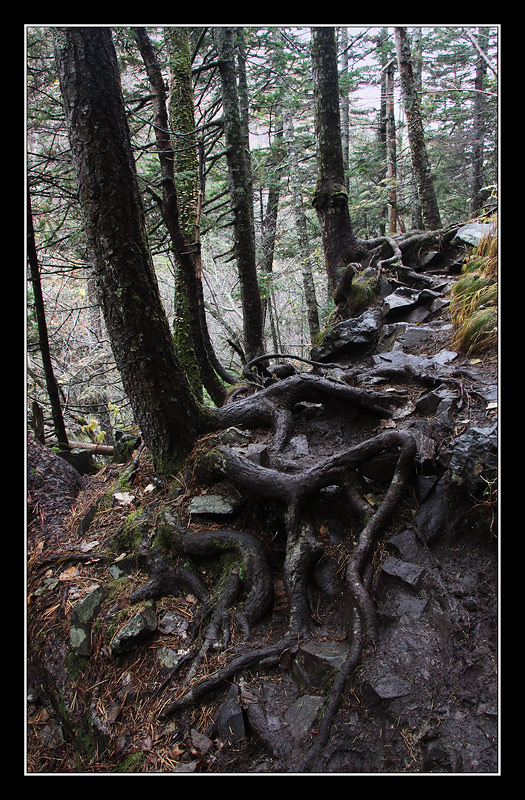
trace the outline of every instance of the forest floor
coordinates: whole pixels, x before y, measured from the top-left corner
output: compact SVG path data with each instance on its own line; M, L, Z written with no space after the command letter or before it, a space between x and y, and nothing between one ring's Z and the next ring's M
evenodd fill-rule
M355 545L353 531L342 535L333 511L341 497L328 491L313 504L310 513L325 548L309 595L313 624L311 641L282 654L277 664L247 667L182 715L160 722L163 710L186 690L184 669L172 673L167 660L188 651L188 631L197 616L198 602L192 593L161 598L153 604L160 623L153 637L127 655L115 659L108 650L108 632L116 619L109 614L91 633L91 655L75 675L74 688L66 686L63 665L68 662L71 612L75 605L108 579L109 564L102 556L134 512L166 502L194 534L214 526L190 515L189 504L194 496L224 490L241 497L234 484L208 487L188 472L182 489L156 485L150 459L144 452L132 486L118 491L125 465L109 465L82 481L81 491L72 472L63 473L62 461L53 458L42 469L42 451L33 452L31 442L27 454L46 479L31 485L28 543L28 633L33 647L46 655L45 679L66 696L71 714L89 714L97 721L98 751L83 759L78 733L56 724L59 712L31 696L27 720L27 773L182 773L229 775L302 774L301 759L315 737L327 691L326 674L320 679L312 666L325 644L337 655L347 647L348 619L344 591L339 589L338 579ZM414 481L405 492L374 553L374 599L378 616L378 638L363 649L360 662L346 683L318 774L495 774L498 770L498 558L497 513L493 494L451 508L438 536L422 537L416 523L422 513L439 514L439 505L426 505ZM294 436L285 455L311 465L349 445L400 424L433 441L428 463L447 462L444 452L461 432L495 423L497 411L476 389L497 388L498 360L494 352L476 359L456 354L455 375L461 373L460 401L447 419L419 412L416 405L427 390L417 380L381 378L381 393L403 392L403 413L386 422L364 412L357 420L337 402L304 406L294 414ZM278 516L269 504L247 497L231 526L256 535L271 552L275 598L272 610L255 625L251 647L268 645L284 636L289 608L282 575L284 544ZM139 609L125 599L149 580L138 568L113 580L111 603L117 602L119 627ZM214 673L245 648L241 629L233 623L228 647L208 650L193 679L196 683ZM446 309L433 317L434 335L410 346L410 355L429 357L453 351ZM371 351L340 362L348 381L374 377ZM238 702L229 737L220 732L220 718L234 689ZM381 479L377 473L368 478L369 503L376 504ZM201 575L212 586L217 577L213 564L203 561ZM252 430L250 445L267 445L270 433ZM308 662L310 642L315 643L313 661ZM436 478L431 466L422 477Z

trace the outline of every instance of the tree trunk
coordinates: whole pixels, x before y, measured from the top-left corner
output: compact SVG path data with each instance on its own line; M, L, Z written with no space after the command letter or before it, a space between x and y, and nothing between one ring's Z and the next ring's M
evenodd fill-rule
M420 201L425 228L429 230L438 230L441 226L441 222L426 145L419 100L414 75L411 55L406 28L402 27L395 27L396 48L403 100L407 121L409 141L412 159L412 164Z
M387 163L387 102L386 71L389 60L384 45L388 38L387 28L381 28L375 42L381 64L380 83L380 105L377 136L379 150L381 161L381 168L379 180L386 180L388 172ZM386 228L386 224L382 218L380 225L380 231L384 235ZM385 205L383 215L386 220L388 217L388 201Z
M313 343L320 330L320 326L315 288L312 271L310 246L300 180L297 150L294 134L293 122L291 110L288 108L285 112L284 120L285 128L285 137L287 150L295 227L299 248L299 254L301 261L301 266L310 337L311 344Z
M62 413L58 384L55 377L51 359L46 318L40 279L40 272L34 234L30 190L28 185L27 190L27 252L33 289L37 322L39 334L39 342L48 395L50 401L55 434L59 442L67 445L68 441Z
M419 97L421 97L422 87L422 39L420 29L416 28L412 31L411 47L415 86ZM408 179L408 184L410 196L411 224L411 228L415 230L422 230L424 226L421 205L413 172L411 172Z
M235 66L233 28L219 27L214 29L214 37L217 44L222 93L224 129L226 143L230 188L234 217L234 242L240 282L245 344L248 361L263 351L263 328L262 309L257 278L251 170L249 152L247 148L246 136L241 121Z
M184 283L184 296L179 309L182 313L179 321L183 332L177 348L177 355L192 383L199 386L198 395L202 390L199 384L201 380L214 402L219 405L224 401L226 393L209 360L203 329L205 325L205 320L200 279L200 242L195 240L195 230L188 240L181 226L178 197L176 189L174 165L175 157L171 141L163 77L150 41L144 28L136 28L134 32L145 64L154 94L155 130L162 176L162 198L160 203L164 221L168 230L181 277ZM197 211L192 209L193 199L190 193L186 192L184 221L189 230L195 224ZM189 332L194 352L188 352L186 348ZM195 366L195 356L197 360L197 370ZM197 269L199 263L199 275Z
M334 294L341 276L348 264L359 260L364 254L362 246L353 231L350 219L342 153L336 42L335 29L331 27L312 28L312 59L314 87L318 174L313 204L320 222L325 263L330 293Z
M269 318L274 352L278 350L277 341L277 335L272 305L273 282L273 261L276 236L280 190L280 183L279 164L281 159L282 139L283 134L281 122L282 118L279 114L279 126L272 144L268 161L269 177L268 192L265 211L261 208L261 257L260 261L261 271L264 275L264 290L261 296L261 300L263 312L263 324L264 326L267 314Z
M146 235L145 216L137 179L128 125L125 112L117 60L110 29L102 27L67 27L53 29L57 65L88 244L91 252L100 300L117 367L145 442L160 472L175 471L207 425L208 414L196 401L175 353L168 323L163 309Z
M396 186L397 182L396 155L396 135L394 109L394 63L392 60L385 70L386 74L386 85L385 89L386 99L386 147L387 175L389 190L388 213L389 229L389 233L397 233L397 190Z
M168 112L169 129L178 133L173 150L173 166L178 205L180 227L185 238L189 244L196 242L197 211L199 200L199 178L197 144L195 133L193 98L193 89L187 32L185 28L173 27L166 29L165 34L169 55L170 82L169 87ZM185 367L186 372L197 398L202 401L202 381L193 342L187 286L181 267L177 265L174 299L174 312L173 333L176 350L179 358ZM194 256L194 268L197 273L196 255L195 251Z
M84 413L93 414L97 419L104 434L104 442L111 447L114 443L113 431L106 380L108 375L107 364L108 352L103 343L104 335L103 326L96 288L96 280L90 267L86 281L87 287L87 296L89 305L90 329L95 340L94 349L98 352L98 356L92 367L93 373L90 380L88 403L83 397Z
M474 84L475 93L472 138L472 148L470 202L470 214L474 215L481 210L483 203L480 191L483 186L483 161L485 126L484 117L485 100L483 93L484 80L487 72L487 64L482 55L488 47L488 40L482 28L479 28L481 53L479 53L476 65L476 74Z
M340 99L341 127L341 135L343 158L343 164L345 179L344 183L346 191L349 192L349 177L348 173L349 163L349 146L350 142L349 119L349 104L348 89L345 87ZM340 42L342 66L341 73L343 84L348 80L348 28L343 26L340 30Z

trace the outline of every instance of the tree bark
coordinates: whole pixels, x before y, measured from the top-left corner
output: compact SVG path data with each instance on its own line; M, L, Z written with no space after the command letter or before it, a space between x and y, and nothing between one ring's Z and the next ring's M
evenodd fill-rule
M312 28L312 58L314 89L318 171L317 182L313 203L320 222L325 263L330 292L334 294L343 271L349 263L358 261L366 253L353 231L350 219L342 153L336 42L335 29L330 27Z
M397 233L397 195L396 138L394 107L394 63L392 60L385 70L386 74L386 147L387 175L389 190L388 213L389 233Z
M409 42L406 27L395 27L396 48L403 100L407 121L409 141L412 159L412 164L420 201L425 229L430 230L438 230L441 226L441 220L427 151L419 101L414 74Z
M33 221L31 205L30 189L28 185L27 190L27 252L33 289L37 322L39 334L39 343L48 394L51 406L53 423L56 437L61 444L67 444L68 440L62 413L58 384L55 376L51 359L46 318L40 278L40 272L34 234Z
M184 296L179 306L180 318L181 334L180 339L175 331L175 343L179 360L185 365L191 384L197 386L197 395L202 396L201 380L216 405L224 401L226 393L210 362L203 329L206 325L200 280L200 242L195 241L195 230L189 238L184 233L179 212L179 202L175 184L175 154L172 146L163 77L150 41L145 29L137 27L134 31L154 94L155 130L162 176L162 193L161 210L172 244L175 258L179 267L179 289L183 290ZM183 192L186 196L184 200L184 215L182 222L189 232L196 220L196 208L192 208L192 192Z
M345 182L344 184L347 192L349 191L349 174L348 176L349 160L350 130L349 125L349 102L348 91L346 85L340 100L341 126L341 136ZM343 26L340 30L340 38L341 58L342 64L341 75L343 83L347 81L348 77L348 28Z
M386 180L388 172L387 163L387 103L386 70L388 65L389 59L384 46L388 38L387 29L382 27L375 41L381 65L380 82L380 105L378 122L377 138L381 161L380 181ZM380 224L380 230L383 235L386 229L386 223L382 220ZM384 218L388 219L388 201L384 209Z
M197 210L199 202L199 178L197 144L195 133L193 98L193 89L187 32L185 28L173 27L165 30L165 35L169 56L169 77L168 118L170 131L178 133L173 149L173 161L174 179L177 196L180 226L184 236L190 246L195 243L193 258L195 272L198 276L197 257L199 256L196 236ZM174 311L173 334L177 354L184 365L191 384L198 399L202 400L202 380L193 342L187 284L180 266L177 265L174 299ZM143 41L145 35L140 34Z
M484 115L485 100L483 93L484 82L487 70L487 63L483 55L487 48L487 37L483 35L483 28L479 29L481 43L476 66L476 74L474 82L475 95L472 137L471 176L470 201L470 214L474 215L481 210L483 203L480 191L483 186L483 161L485 126Z
M102 27L67 27L53 29L57 66L88 244L91 252L100 300L117 367L143 437L160 472L175 471L207 425L208 413L196 401L175 352L168 324L163 308L146 235L145 216L137 179L128 125L125 113L117 60L110 29Z
M297 150L294 134L293 122L291 110L287 108L284 115L285 138L290 169L290 182L292 194L292 202L296 235L298 241L304 292L307 311L310 339L313 344L319 332L320 326L317 302L311 262L311 254L301 187L299 176L299 170Z
M267 195L266 206L264 211L262 197L263 191L261 187L261 222L260 265L261 277L264 276L263 289L261 293L261 300L263 312L263 324L266 329L266 319L269 318L270 328L274 350L277 350L277 337L276 322L273 311L273 264L277 227L279 205L281 177L281 169L283 154L283 116L279 105L275 112L276 128L266 165L267 175Z
M241 292L245 346L248 360L263 352L263 324L262 309L257 278L251 170L249 151L247 145L245 132L241 123L241 118L235 66L233 28L219 27L214 29L214 37L217 44L222 93L224 129L226 143L230 188L234 217L234 240Z

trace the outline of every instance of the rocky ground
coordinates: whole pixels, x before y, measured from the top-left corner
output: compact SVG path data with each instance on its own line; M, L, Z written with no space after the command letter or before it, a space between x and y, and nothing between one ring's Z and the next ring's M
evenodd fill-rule
M274 505L245 495L227 481L206 486L190 472L170 486L157 483L146 451L142 452L132 485L124 481L129 465L109 463L93 476L83 476L30 440L28 448L28 664L27 768L29 773L84 773L301 774L307 770L305 757L316 740L334 677L346 658L351 641L352 615L341 576L359 536L345 510L345 498L338 486L327 486L313 498L309 512L324 553L315 565L309 596L312 634L272 658L241 668L200 699L174 715L165 713L177 699L247 651L237 617L223 648L210 647L198 662L189 660L199 605L199 586L150 601L136 601L149 578L129 558L138 529L166 505L195 533L226 527L254 534L269 554L275 602L254 628L251 649L269 647L283 635L289 610L282 580L283 524ZM473 359L454 351L447 307L454 276L448 263L426 272L432 284L416 288L385 277L380 302L334 328L311 357L338 366L325 371L330 380L394 397L394 412L386 420L336 401L299 403L293 412L293 434L280 455L288 462L310 466L360 441L389 430L409 432L418 446L411 480L373 553L370 581L378 622L377 638L364 646L359 662L348 679L326 743L315 762L315 774L498 774L498 699L497 358L493 352ZM377 507L393 473L392 458L383 452L360 467L361 492L371 510ZM235 449L260 463L271 435L263 430L229 431ZM209 589L217 578L215 565L206 557L198 563L203 584Z

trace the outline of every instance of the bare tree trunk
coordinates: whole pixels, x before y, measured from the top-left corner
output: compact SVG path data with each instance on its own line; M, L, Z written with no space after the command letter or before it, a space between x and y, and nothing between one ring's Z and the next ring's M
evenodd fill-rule
M110 29L103 27L66 27L53 29L57 65L88 244L93 261L100 301L117 366L142 435L159 471L170 472L178 468L198 437L207 427L209 415L196 401L176 356L168 323L162 305L146 234L145 216L135 168L129 129L125 113L117 59Z
M378 123L378 145L381 156L382 168L380 174L380 180L386 179L388 174L387 159L387 105L386 72L388 59L384 51L384 44L387 39L387 29L382 27L375 41L379 54L381 66L380 91L380 107ZM381 219L380 227L381 233L385 234L386 223ZM388 218L388 203L386 202L383 214L386 220Z
M100 308L98 302L95 276L90 268L86 282L87 286L87 295L90 308L89 312L91 332L95 339L95 347L99 354L93 366L93 370L96 374L90 379L89 398L88 403L83 397L83 405L86 413L91 413L96 417L104 434L104 442L111 447L114 443L113 432L106 381L107 373L107 351L103 344L104 335Z
M422 87L422 48L421 29L415 28L412 33L411 45L415 87L419 97L421 97ZM424 226L421 205L413 171L409 178L410 203L411 215L411 226L413 229L422 230Z
M395 35L398 64L404 105L407 121L409 139L413 169L422 210L424 224L427 230L436 230L441 228L441 220L427 151L419 101L416 84L414 78L413 66L406 28L402 27L395 27Z
M349 178L348 174L350 133L349 132L349 107L348 90L342 92L340 103L341 115L341 134L343 158L343 163L345 178L344 184L347 192L349 191ZM343 81L348 77L348 27L340 28L341 59L342 63L341 74Z
M267 314L269 319L274 351L276 350L276 337L274 320L271 300L273 289L273 259L277 225L279 193L279 187L275 185L270 185L266 204L266 208L261 221L262 234L261 241L262 256L261 257L261 268L266 277L264 281L264 290L261 296L261 300L263 312L263 323L265 326Z

